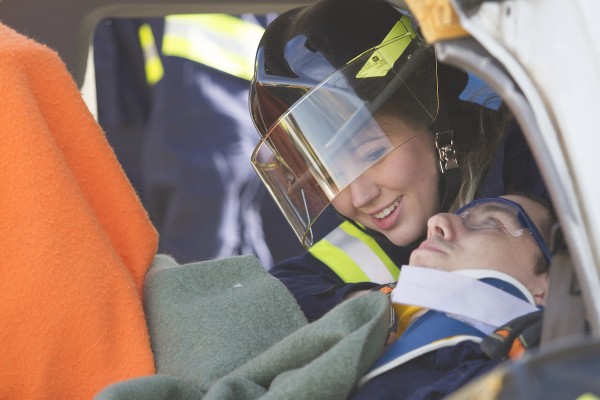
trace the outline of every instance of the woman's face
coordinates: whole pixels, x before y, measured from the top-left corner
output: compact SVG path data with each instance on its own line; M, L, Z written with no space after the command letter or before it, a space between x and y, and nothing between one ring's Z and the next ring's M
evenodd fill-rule
M382 115L375 118L386 133L391 144L398 147L371 167L337 195L332 204L338 212L370 229L380 232L396 245L405 246L420 238L425 232L428 219L437 212L439 207L438 166L432 134L425 130L419 130L408 125L397 117Z

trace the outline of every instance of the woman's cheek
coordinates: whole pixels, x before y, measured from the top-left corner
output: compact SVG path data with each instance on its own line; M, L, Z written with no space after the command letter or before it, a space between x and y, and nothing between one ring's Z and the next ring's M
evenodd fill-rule
M353 219L355 215L354 209L351 203L350 195L346 189L337 195L331 202L331 204L335 209L339 213L343 215L344 217Z

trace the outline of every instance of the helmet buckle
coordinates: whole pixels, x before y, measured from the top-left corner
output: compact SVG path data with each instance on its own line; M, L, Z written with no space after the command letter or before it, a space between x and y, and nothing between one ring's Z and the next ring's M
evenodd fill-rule
M438 154L440 169L442 173L446 173L446 171L458 168L458 160L457 162L455 151L453 147L454 145L453 140L454 130L446 130L448 131L440 132L435 134L435 143Z

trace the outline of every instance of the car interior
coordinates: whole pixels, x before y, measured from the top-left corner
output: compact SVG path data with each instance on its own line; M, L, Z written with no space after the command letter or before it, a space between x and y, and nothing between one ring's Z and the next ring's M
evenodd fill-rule
M463 68L484 82L499 94L514 114L534 156L551 196L559 221L554 230L550 245L553 255L549 278L550 290L542 324L542 338L539 352L500 370L457 392L451 399L477 398L477 390L486 390L490 398L508 399L545 398L575 398L588 392L600 399L600 385L592 371L598 371L600 364L600 248L594 221L598 222L591 210L589 198L594 189L578 178L581 170L591 174L588 168L583 168L571 160L575 157L567 148L564 137L556 133L562 129L553 121L552 107L544 107L549 101L530 87L525 73L506 59L519 51L504 53L484 32L477 38L470 34L444 40L445 34L441 28L437 33L436 49L439 61ZM92 114L97 115L93 41L96 27L107 18L139 18L158 17L175 14L244 13L264 14L281 12L308 3L294 0L263 1L247 0L191 0L187 1L133 0L126 3L114 0L92 0L81 2L65 0L44 1L38 0L0 0L0 19L3 23L57 51L71 74ZM523 0L495 1L465 1L451 0L441 7L440 14L449 13L448 4L461 5L453 26L455 30L458 18L473 24L470 32L477 32L477 18L471 18L483 5L500 8L507 19L518 11L514 4ZM397 7L417 9L419 1L391 0ZM419 15L421 24L435 28L435 16ZM501 390L490 389L499 381Z

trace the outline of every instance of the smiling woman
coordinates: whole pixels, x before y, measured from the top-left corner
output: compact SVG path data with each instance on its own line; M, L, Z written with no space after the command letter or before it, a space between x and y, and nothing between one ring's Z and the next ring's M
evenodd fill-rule
M352 59L334 61L334 65L330 65L325 52L305 53L305 43L319 47L319 41L324 39L307 31L290 38L285 51L300 53L289 57L298 78L278 77L272 70L283 68L282 61L273 57L271 48L280 38L271 38L268 29L257 53L257 68L252 88L251 99L254 121L263 136L255 154L266 147L272 154L267 160L284 160L288 166L301 165L300 172L310 171L318 185L306 186L316 188L322 195L303 193L300 201L288 198L289 190L268 183L263 162L254 157L254 165L267 184L302 243L309 247L312 243L311 226L329 202L371 166L417 133L424 133L437 117L439 105L435 55L432 48L423 44L417 36L408 17L399 14L381 43L365 50L360 54L351 53L360 49L335 49L334 58L357 56ZM415 127L408 130L401 126L390 130L378 123L385 120L385 114L395 119L402 115L403 125ZM306 203L306 198L327 198L319 207ZM276 20L269 29L275 30L282 20ZM322 82L315 81L316 76L326 77ZM298 61L300 54L307 59ZM288 79L287 86L281 83Z
M480 183L485 182L487 196L502 195L503 172L510 169L500 163L490 168L493 155L503 138L506 109L495 110L459 98L467 83L467 73L437 62L434 48L423 40L409 13L394 7L384 0L366 1L320 0L309 6L294 9L282 14L267 27L257 50L255 72L250 91L252 118L262 138L254 153L254 166L300 240L308 250L304 255L278 263L270 272L288 286L310 320L316 319L353 293L397 280L400 268L425 234L427 219L436 213L453 209L477 195ZM322 239L314 243L311 227L329 204L347 220ZM528 152L518 162L530 163Z

